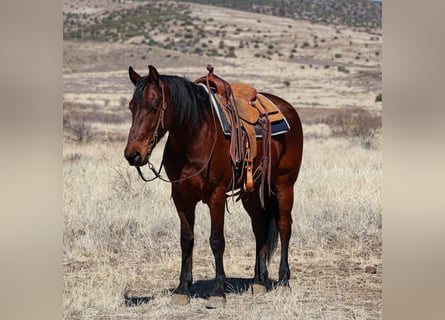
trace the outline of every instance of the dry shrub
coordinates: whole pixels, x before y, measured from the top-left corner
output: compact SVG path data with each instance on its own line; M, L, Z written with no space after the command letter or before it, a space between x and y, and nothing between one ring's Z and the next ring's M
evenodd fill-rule
M64 163L65 161L72 162L79 161L82 157L83 156L79 153L76 152L72 153L64 155Z
M63 107L63 123L64 135L67 140L82 143L88 143L93 141L122 142L126 141L126 135L122 133L120 126L124 125L132 119L126 109L119 109L115 110L94 104L84 104L64 102Z
M318 123L320 124L303 125L303 131L305 140L306 139L326 139L332 136L332 129L329 125L322 123Z
M120 196L125 195L134 197L140 194L135 192L135 181L136 177L130 173L130 168L126 168L121 166L117 167L113 167L115 179L113 183L112 189L116 192L116 195Z
M109 113L97 111L88 111L90 112L85 112L83 113L83 117L84 121L110 124L110 123L114 124L118 124L126 122L129 118L129 114L119 113Z
M79 112L72 111L63 115L63 127L64 135L69 139L81 143L85 143L89 142L92 138L92 133L91 126L84 120L82 116Z
M375 138L382 128L382 119L381 114L371 112L367 110L356 109L356 110L348 112L339 112L338 114L334 114L325 120L333 129L333 135L337 137L345 137L357 142L366 149L369 149L373 147L375 143Z
M305 139L316 138L342 137L347 138L350 142L357 143L366 149L377 148L380 134L382 130L382 119L381 112L377 111L370 111L362 109L334 109L312 108L300 109L299 112L303 121Z

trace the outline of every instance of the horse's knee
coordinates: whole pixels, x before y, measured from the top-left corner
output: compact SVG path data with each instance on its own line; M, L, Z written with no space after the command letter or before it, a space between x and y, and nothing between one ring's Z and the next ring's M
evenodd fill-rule
M190 234L183 234L180 239L181 243L181 247L183 250L187 250L192 247L193 247L194 243L194 236Z
M211 236L209 240L213 253L215 254L219 252L224 249L225 245L225 241L224 237L221 237Z

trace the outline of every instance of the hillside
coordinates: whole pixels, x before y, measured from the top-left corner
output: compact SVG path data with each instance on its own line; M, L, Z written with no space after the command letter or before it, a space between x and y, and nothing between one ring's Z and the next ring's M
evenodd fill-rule
M143 73L148 64L153 64L163 73L180 74L192 79L202 76L208 63L215 65L215 72L230 81L241 81L254 84L260 90L267 90L283 96L298 107L381 109L381 103L375 103L376 98L381 92L381 69L382 37L381 28L373 29L371 33L344 26L318 24L307 21L197 4L168 1L136 1L120 3L109 0L69 0L64 3L64 101L105 103L118 106L132 92L126 78L126 71L130 64ZM102 72L92 76L91 71Z
M223 40L229 34L238 35L252 30L256 33L267 32L262 26L255 23L250 28L244 29L238 27L239 21L234 24L216 24L212 16L222 10L215 7L208 14L202 15L196 14L196 7L188 3L182 3L167 1L144 1L118 3L114 1L89 1L95 5L80 10L80 2L72 1L71 5L66 4L64 8L64 40L89 40L113 42L133 42L196 54L203 54L209 56L221 56L236 57L235 47L229 47L229 51L224 50ZM243 11L250 11L269 15L284 16L293 20L305 19L314 22L322 22L338 26L343 24L357 26L366 26L367 32L373 33L381 31L381 4L365 0L347 1L340 1L320 0L308 3L304 0L295 2L291 1L251 1L247 2L227 1L197 1L192 2L204 2L228 7ZM203 38L215 38L219 41L202 44ZM320 45L315 34L313 42L316 47ZM239 49L250 44L239 42ZM282 36L293 31L284 29ZM304 47L308 47L310 43L303 42ZM287 26L292 29L292 22ZM326 39L318 39L323 43Z
M382 4L377 2L371 2L368 0L251 0L247 1L229 0L190 0L186 2L199 3L264 14L269 14L282 17L308 20L315 23L335 24L338 25L342 24L348 26L368 29L381 27L382 19Z

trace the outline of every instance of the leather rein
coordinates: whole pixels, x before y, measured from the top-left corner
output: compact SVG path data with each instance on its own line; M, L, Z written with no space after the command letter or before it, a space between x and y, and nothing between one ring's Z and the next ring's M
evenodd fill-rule
M156 170L153 164L148 160L148 165L149 169L154 173L154 177L149 179L145 178L139 166L135 166L141 179L146 182L150 182L156 179L171 183L180 182L191 178L196 176L202 172L209 164L216 146L217 136L217 126L214 111L212 107L211 107L214 124L215 134L213 144L210 153L206 162L202 168L196 172L188 176L179 179L173 180L166 179L161 176L161 172L163 165L163 160L162 160L158 170ZM162 84L161 88L162 94L162 107L154 132L154 134L149 143L149 147L152 152L158 140L159 132L159 127L164 128L164 117L167 106L165 99L164 85ZM210 87L209 82L207 76L207 84L208 92L210 92ZM209 93L209 100L211 104L211 98Z

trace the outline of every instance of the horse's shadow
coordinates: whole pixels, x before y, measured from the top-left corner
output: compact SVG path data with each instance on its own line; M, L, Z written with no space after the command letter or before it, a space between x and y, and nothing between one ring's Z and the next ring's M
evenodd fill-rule
M241 294L251 290L252 278L227 278L225 293L228 294ZM213 289L215 284L215 280L213 279L211 280L199 280L193 283L192 287L190 291L190 296L194 298L208 299ZM152 300L156 298L153 296L128 296L126 293L124 296L126 307L135 306L144 304L148 304ZM269 279L266 283L267 290L271 290L275 286L277 285L277 282ZM174 287L169 289L165 289L161 292L168 292L170 293L174 291Z
M206 299L209 298L215 284L215 280L213 279L211 280L199 280L194 283L191 288L190 293L191 297L200 298ZM225 293L229 294L230 293L240 294L249 290L252 283L252 278L227 278Z

